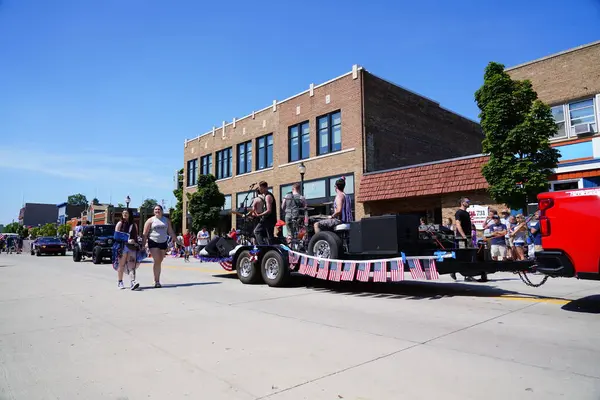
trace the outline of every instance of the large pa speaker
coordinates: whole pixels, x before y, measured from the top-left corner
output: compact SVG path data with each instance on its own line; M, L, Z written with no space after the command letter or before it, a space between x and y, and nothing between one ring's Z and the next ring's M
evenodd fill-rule
M210 241L204 248L210 256L215 257L228 257L230 251L236 247L236 242L232 239L228 237L221 237L217 236Z
M402 251L406 252L416 248L418 243L418 237L419 215L386 215L366 218L361 219L362 239L362 249L364 253L375 254L388 254L395 255Z

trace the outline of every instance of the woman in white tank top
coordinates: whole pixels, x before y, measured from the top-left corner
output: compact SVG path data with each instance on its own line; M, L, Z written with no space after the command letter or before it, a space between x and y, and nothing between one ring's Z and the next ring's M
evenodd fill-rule
M175 240L176 236L172 227L170 220L163 215L163 209L161 205L156 205L154 208L154 216L148 219L144 225L143 238L143 246L147 244L153 259L154 265L153 264L155 286L157 289L161 287L160 281L161 265L166 253L168 237L170 237Z

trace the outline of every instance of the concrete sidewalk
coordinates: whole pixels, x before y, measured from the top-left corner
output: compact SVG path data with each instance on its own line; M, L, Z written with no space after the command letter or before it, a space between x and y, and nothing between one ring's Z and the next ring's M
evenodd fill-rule
M138 292L116 289L116 274L108 264L74 263L70 257L32 257L28 255L1 255L0 260L0 399L263 399L543 399L600 399L600 295L600 283L555 278L539 289L525 287L513 274L495 274L489 284L454 283L444 276L438 283L408 281L400 284L338 284L295 277L291 287L275 289L262 285L243 285L217 265L166 258L161 290L152 288L152 264L143 264L138 276L143 288Z

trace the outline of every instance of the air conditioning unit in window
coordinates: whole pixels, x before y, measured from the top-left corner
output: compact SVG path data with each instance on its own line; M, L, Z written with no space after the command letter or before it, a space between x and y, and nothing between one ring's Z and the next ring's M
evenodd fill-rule
M594 124L588 123L590 124L582 124L574 126L571 127L571 131L573 134L580 135L584 135L592 133L594 133Z

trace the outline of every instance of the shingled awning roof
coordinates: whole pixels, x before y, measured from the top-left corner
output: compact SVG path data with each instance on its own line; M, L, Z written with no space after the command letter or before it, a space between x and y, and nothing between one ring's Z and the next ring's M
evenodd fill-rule
M360 182L357 201L364 202L405 198L423 196L438 195L448 193L487 189L488 185L480 170L488 161L490 157L482 155L478 155L411 166L390 170L365 174Z

